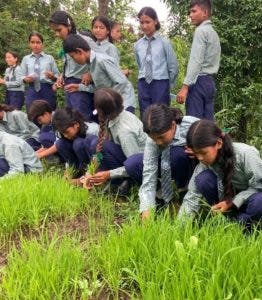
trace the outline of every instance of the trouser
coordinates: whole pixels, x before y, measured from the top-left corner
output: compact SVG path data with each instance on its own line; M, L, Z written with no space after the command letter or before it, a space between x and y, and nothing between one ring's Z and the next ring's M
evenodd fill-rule
M67 107L69 107L80 112L86 121L97 121L96 117L93 115L94 107L93 93L86 92L80 91L75 91L77 92L68 93L70 92L65 92L66 98L66 103ZM65 79L65 85L72 83L75 83L79 84L81 83L81 79L71 77Z
M15 91L7 90L6 93L6 98L5 102L7 105L11 105L15 107L17 110L21 110L22 106L23 106L25 97L24 96L24 92L22 91Z
M178 146L171 146L170 153L170 158L171 176L175 183L178 188L183 188L188 184L193 172L193 162L184 151L184 147ZM130 177L131 177L140 185L142 184L143 176L143 154L138 154L128 158L125 163L125 167ZM159 176L161 176L161 171L160 166L161 158L159 158L158 166L159 170Z
M97 142L97 136L91 135L89 135L84 138L78 137L73 140L69 140L64 138L59 139L55 144L57 148L59 155L71 166L78 170L84 170L89 162L90 162L92 156L95 152L95 150Z
M194 116L201 119L205 119L214 120L214 107L215 87L215 83L212 75L204 75L202 76L198 76L196 83L190 86L189 85L189 89L185 105L186 107L186 115Z
M234 208L229 215L231 217L241 223L245 224L250 223L254 220L258 221L262 219L262 192L258 192L250 196L240 208ZM203 195L210 206L211 206L219 202L218 190L217 177L211 170L205 170L195 177L195 181L198 191Z
M52 85L48 83L41 83L41 89L37 92L36 90L35 92L34 85L32 84L30 84L27 90L25 99L26 109L28 111L33 101L38 100L43 100L47 101L52 109L53 110L57 109L56 108L56 95L52 88Z
M149 84L146 82L144 78L138 80L138 98L140 110L140 116L142 117L144 112L148 106L152 105L153 104L165 104L169 106L170 104L170 84L168 79L162 80L154 80Z

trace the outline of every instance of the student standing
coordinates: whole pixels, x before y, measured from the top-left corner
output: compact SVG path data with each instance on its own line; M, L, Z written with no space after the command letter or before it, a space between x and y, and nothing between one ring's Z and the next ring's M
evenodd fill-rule
M174 180L176 186L182 195L186 190L193 171L193 161L190 159L185 150L186 140L186 135L191 125L198 119L190 116L182 116L181 112L174 108L170 108L165 105L154 104L148 107L144 114L143 120L144 130L149 136L147 139L143 157L141 157L140 162L137 168L136 174L133 175L137 182L142 182L139 192L140 204L140 211L143 219L149 218L150 210L156 206L161 207L168 205L174 196L173 191L173 185L172 180ZM158 176L160 179L160 188L158 188Z
M228 135L222 132L214 122L207 120L201 120L194 123L190 128L187 135L187 144L199 162L190 181L188 191L184 198L183 203L178 214L181 218L182 215L193 216L199 212L201 207L201 201L204 197L214 212L218 211L227 214L232 218L241 223L250 224L253 220L262 220L262 161L256 148L242 143L233 143Z
M6 95L5 102L7 105L11 105L15 107L16 109L21 110L22 107L24 103L24 87L22 75L21 68L18 64L18 55L16 52L12 51L8 51L5 55L5 60L8 66L8 68L6 69L4 78L0 78L0 84L5 85L6 87Z
M24 140L19 137L0 131L0 177L4 176L4 178L20 173L35 172L42 172L42 166L40 160L36 156L34 150Z
M158 34L158 30L160 29L160 24L156 13L154 9L150 7L143 7L138 14L141 29L145 35L135 43L134 48L135 56L139 71L138 76L138 97L141 117L148 106L155 103L160 103L170 105L170 87L174 86L178 72L178 63L170 41Z
M214 119L214 107L215 85L213 75L218 72L221 52L220 41L218 35L212 26L212 23L210 19L211 15L211 4L210 0L192 0L190 6L190 16L192 24L196 26L189 61L187 68L187 73L182 87L177 96L177 103L185 103L186 109L186 114L201 118L212 120Z
M64 60L63 73L59 78L56 83L56 88L62 88L65 90L66 100L66 106L78 111L82 114L86 121L87 121L93 117L92 113L94 109L93 102L93 90L87 87L91 82L89 74L89 70L88 66L79 64L74 61L71 57L62 50L61 52L61 56ZM57 37L64 41L71 34L76 34L77 32L75 23L73 19L67 12L63 11L56 11L51 17L49 21L50 26L55 33ZM90 45L93 49L97 49L98 47L91 37L81 35ZM75 88L77 85L77 89Z
M124 109L134 113L135 107L135 95L134 90L132 85L125 76L112 58L106 54L95 52L91 49L88 44L81 36L77 35L70 35L64 42L64 51L69 54L72 58L74 60L79 64L88 66L90 70L90 74L94 88L94 89L103 88L112 88L117 92L123 97L124 105ZM71 85L70 88L78 90L78 85Z
M111 25L109 19L104 16L96 16L92 21L92 32L96 40L97 45L98 45L102 52L103 52L107 54L114 59L118 66L120 61L118 49L116 47L112 42L111 33Z
M121 194L127 194L131 185L130 177L129 174L133 173L133 167L135 167L137 163L133 156L144 151L147 135L143 131L143 126L141 121L133 114L125 110L123 106L123 100L120 94L109 88L102 88L95 91L94 96L94 104L97 111L100 127L99 139L97 146L97 151L102 153L102 161L98 172L94 175L87 178L89 185L99 185L109 180L120 185L118 192Z
M122 38L121 25L119 22L115 21L111 21L111 26L110 24L111 29L110 36L111 34L111 38L113 43L117 43L121 41Z
M25 105L26 103L27 112L29 108L33 101L40 99L46 100L54 111L56 107L56 97L55 93L52 88L53 83L55 82L59 74L56 63L53 56L47 54L43 52L43 37L40 33L36 32L32 32L29 36L29 45L32 51L32 53L24 57L21 63L21 67L23 76L23 81L29 84L26 94Z
M6 132L19 137L26 141L34 150L38 150L41 146L39 139L39 134L40 130L36 125L28 120L27 114L21 111L17 110L10 106L4 104L0 104L0 131Z

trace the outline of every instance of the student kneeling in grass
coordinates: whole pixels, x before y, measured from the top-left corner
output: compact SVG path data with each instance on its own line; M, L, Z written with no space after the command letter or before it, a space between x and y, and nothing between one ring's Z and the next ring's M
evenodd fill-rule
M125 110L127 110L134 113L135 109L135 95L133 87L116 63L114 59L106 54L102 53L95 52L91 50L88 44L80 35L70 34L65 40L63 45L65 53L67 53L73 58L75 62L82 65L87 64L90 69L90 73L92 80L93 86L95 89L102 88L112 88L122 96ZM79 89L79 85L70 84L66 87L72 90L75 86L76 91ZM87 89L91 88L89 86Z
M254 221L262 220L262 161L256 148L242 143L233 143L228 135L223 133L213 121L202 120L194 123L190 128L187 135L187 145L193 152L199 162L190 181L188 191L184 198L182 205L179 211L179 216L182 217L183 215L192 216L196 214L200 211L202 198L205 198L213 212L221 212L241 223L248 225Z
M96 143L97 141L98 127L97 123L91 122L93 123L84 122L83 116L77 111L75 111L70 108L66 108L64 109L57 109L54 114L52 118L52 124L53 128L57 131L60 137L55 141L54 145L49 148L37 153L37 157L41 158L58 153L69 165L71 167L77 171L76 177L84 174L86 166L90 161L91 156L95 150Z
M0 177L5 176L3 177L8 177L14 175L18 173L37 172L42 172L42 166L40 161L37 157L34 151L30 145L21 138L4 132L0 131Z
M43 148L47 148L51 147L54 143L56 139L55 133L52 126L52 109L48 102L44 100L35 100L31 105L28 112L28 119L33 122L36 123L40 124L42 126L40 130L39 139L39 141L43 147L37 151L39 152L43 150Z
M143 117L144 130L149 136L147 139L144 154L140 156L139 163L133 176L137 182L142 182L139 192L140 204L140 210L142 219L148 218L150 214L150 209L156 207L159 209L167 206L172 200L174 196L172 179L174 181L181 195L187 190L187 186L192 175L194 164L185 151L186 139L186 135L191 125L198 119L190 116L183 116L180 111L162 104L155 104L148 107L145 111ZM161 189L158 185L158 177L160 185Z
M105 88L95 90L94 97L94 106L97 111L100 127L99 138L96 150L102 154L102 160L98 172L92 176L86 176L87 185L91 186L95 185L99 185L109 180L119 186L118 193L123 195L127 195L131 184L130 175L136 171L132 169L137 165L136 157L135 155L144 151L147 136L143 129L143 124L135 115L125 110L124 111L123 100L120 94L111 89Z

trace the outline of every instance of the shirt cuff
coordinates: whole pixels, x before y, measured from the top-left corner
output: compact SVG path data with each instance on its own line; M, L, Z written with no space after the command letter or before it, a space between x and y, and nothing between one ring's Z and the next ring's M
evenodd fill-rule
M140 213L143 213L141 212L149 210L153 208L154 208L156 204L155 203L156 191L147 191L146 193L144 192L139 192L140 204Z
M129 177L129 176L126 171L125 167L123 166L124 167L119 167L119 168L108 171L110 172L110 178L112 179L114 178Z

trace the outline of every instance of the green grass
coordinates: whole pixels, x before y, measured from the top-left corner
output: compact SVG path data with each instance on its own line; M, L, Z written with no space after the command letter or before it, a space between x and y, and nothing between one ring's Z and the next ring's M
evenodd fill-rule
M75 188L66 183L59 175L49 174L42 176L36 175L20 176L0 182L0 299L137 299L160 300L169 299L238 299L262 299L262 233L255 231L249 235L243 233L243 228L236 224L227 222L222 216L213 217L200 225L190 220L183 223L163 215L142 224L138 215L137 193L134 189L130 202L115 202L114 198L104 195L98 190L91 193L79 188ZM7 264L1 266L1 251L8 251ZM78 216L82 218L86 224L72 223Z

